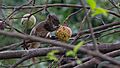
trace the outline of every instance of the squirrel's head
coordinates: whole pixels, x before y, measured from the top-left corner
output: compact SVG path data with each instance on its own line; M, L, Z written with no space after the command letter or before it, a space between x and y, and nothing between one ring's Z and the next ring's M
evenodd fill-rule
M59 21L58 17L55 15L50 15L50 13L47 17L45 26L44 26L46 30L50 31L51 32L57 30L59 27L60 22Z

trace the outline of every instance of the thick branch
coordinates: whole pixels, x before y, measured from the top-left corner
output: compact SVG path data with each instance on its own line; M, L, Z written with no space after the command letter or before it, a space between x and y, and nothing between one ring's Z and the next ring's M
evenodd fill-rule
M26 39L26 40L29 39L41 42L47 43L54 44L54 46L65 47L63 48L69 49L73 49L74 47L74 45L72 45L64 43L58 41L50 40L38 37L28 35L24 35L19 33L7 32L1 31L0 29L0 34L3 35L5 35L19 38ZM98 57L101 59L109 61L114 64L116 64L120 66L120 63L112 58L111 58L100 53L94 52L90 50L86 49L82 47L78 49L80 50L78 51L89 54L93 56Z
M76 68L90 68L94 65L98 64L102 61L97 60L99 59L94 58L82 64L77 66ZM120 50L116 50L105 54L106 55L112 57L120 56Z
M23 57L25 54L31 55L31 57L44 56L49 52L52 50L60 50L58 51L63 52L65 50L63 48L59 47L52 47L48 48L40 48L36 49L24 50L18 50L10 51L6 51L0 52L0 60L5 59L19 58ZM29 58L28 57L28 59L29 59Z
M84 63L82 64L81 64L77 66L76 65L78 64L74 61L71 63L70 63L60 66L60 68L66 68L67 67L68 68L76 66L76 67L77 68L92 68L96 65L100 63L101 63L101 61L97 59L93 58L94 59L88 60L85 62L84 60L80 60ZM111 57L115 57L120 55L120 50L116 50L105 54L103 54ZM92 58L90 57L86 58L88 59Z
M56 50L62 50L63 48L62 49L58 47L54 47L53 48L51 47L51 48L40 48L40 49L35 49L35 50L32 49L32 50L28 50L28 51L26 50L3 51L3 52L0 52L0 59L2 60L2 59L13 59L13 58L21 58L23 54L23 55L29 51L33 51L33 53L37 54L35 53L35 50L38 51L38 52L41 51L42 54L42 51L44 51L45 49L46 53L43 53L41 56L42 56L43 54L45 55L49 50L52 50L53 49L53 50L56 49ZM100 45L98 47L101 52L106 53L106 52L109 52L120 49L120 43L117 44L103 44L103 45ZM93 45L85 45L85 46L82 46L84 48L88 49L88 50L94 50L94 48ZM16 47L15 44L10 45L10 48L14 47L13 48ZM4 47L6 49L6 48L9 47L8 45L7 47ZM47 49L48 51L46 51ZM18 43L19 44L19 43ZM13 46L14 45L14 46ZM11 46L12 46L12 47ZM39 54L39 53L38 53ZM40 56L40 55L39 56Z

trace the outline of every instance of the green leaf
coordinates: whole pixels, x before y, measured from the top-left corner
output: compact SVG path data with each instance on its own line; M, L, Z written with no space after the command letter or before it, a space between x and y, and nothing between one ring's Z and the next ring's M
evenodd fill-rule
M87 0L87 2L91 9L94 10L96 8L96 4L95 0Z
M66 52L66 56L70 56L75 57L75 53L71 50Z
M106 16L108 15L108 10L101 8L96 8L93 13L92 16L96 16L97 15L102 14Z
M47 54L47 58L50 60L58 61L58 58L56 58L55 53L56 53L60 52L57 50L53 50Z
M49 56L49 60L50 60L59 61L57 60L59 59L54 56Z
M83 62L79 60L76 60L77 65L78 64L81 64Z
M82 40L81 42L76 45L73 50L75 54L77 53L79 49L84 43Z
M49 52L48 55L55 55L53 54L60 52L57 50L53 50Z

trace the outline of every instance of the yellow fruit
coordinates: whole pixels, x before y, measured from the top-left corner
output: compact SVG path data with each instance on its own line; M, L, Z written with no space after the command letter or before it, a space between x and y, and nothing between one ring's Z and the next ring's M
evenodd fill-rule
M34 27L34 25L36 24L36 18L34 17L34 15L32 15L30 16L30 14L25 14L21 20L21 23L24 26L24 28L26 28L26 29L30 29ZM29 16L30 16L30 17Z
M69 27L65 26L63 26L61 25L56 32L56 36L60 41L67 42L71 36L72 35L72 31Z

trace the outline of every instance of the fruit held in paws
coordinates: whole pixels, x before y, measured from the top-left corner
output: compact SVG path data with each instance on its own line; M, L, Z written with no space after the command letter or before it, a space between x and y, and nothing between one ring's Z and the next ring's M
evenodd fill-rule
M67 42L71 36L72 35L72 31L71 28L67 27L68 26L63 26L61 25L56 32L56 36L60 41Z

